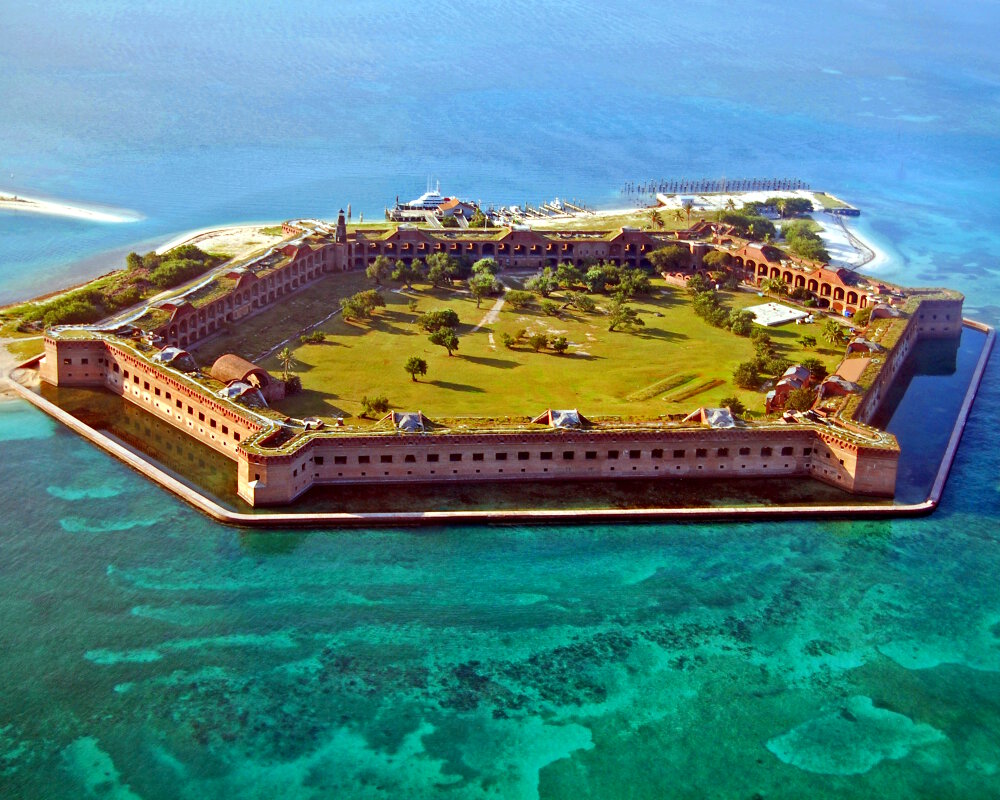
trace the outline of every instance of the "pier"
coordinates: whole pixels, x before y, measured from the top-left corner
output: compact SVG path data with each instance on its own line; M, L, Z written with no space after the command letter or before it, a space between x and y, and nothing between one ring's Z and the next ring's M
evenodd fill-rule
M724 177L716 179L705 178L689 179L683 177L679 179L652 179L644 181L627 181L620 190L620 194L627 197L640 197L659 193L670 194L695 194L760 191L782 191L807 190L811 188L808 183L796 178L746 178L728 179Z

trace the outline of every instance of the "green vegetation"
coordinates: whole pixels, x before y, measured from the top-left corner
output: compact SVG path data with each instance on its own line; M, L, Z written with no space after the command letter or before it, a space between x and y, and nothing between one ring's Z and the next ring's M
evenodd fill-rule
M383 394L370 396L366 395L361 398L361 403L362 411L361 416L369 418L382 416L388 412L390 408L388 398Z
M356 293L348 298L340 299L343 318L359 321L370 319L373 315L376 308L386 307L385 300L377 290L370 289Z
M776 233L775 225L766 217L744 211L721 210L715 214L716 220L733 226L737 234L742 237L758 240L768 240L774 237Z
M171 288L200 275L223 262L223 258L205 253L193 245L184 245L161 255L152 251L142 256L131 252L126 259L126 268L110 274L77 289L68 291L41 302L23 304L4 310L2 318L22 332L31 331L62 324L83 324L96 322L165 289Z
M782 231L783 236L788 244L788 248L791 253L800 257L817 261L828 262L830 257L821 238L816 231L816 223L810 220L797 220L783 226Z
M471 332L484 318L470 294L418 280L412 293L384 292L384 304L363 325L335 314L317 327L326 340L301 344L303 322L323 319L342 300L365 290L366 276L360 271L333 276L317 283L312 291L293 295L194 351L200 364L210 364L220 354L231 351L256 361L263 352L290 345L304 390L277 404L276 411L287 415L353 418L356 425L362 411L362 398L388 396L397 410L422 409L430 418L476 426L472 419L522 419L545 408L575 407L592 416L618 415L628 419L655 419L665 414L686 414L699 405L720 405L721 399L735 397L755 414L763 409L763 394L735 386L732 372L739 362L756 360L756 349L751 340L708 325L696 315L689 294L654 277L648 293L624 302L646 323L629 333L609 332L609 311L618 300L612 296L557 288L549 298L561 307L559 317L546 316L536 304L516 310L507 305L497 321ZM791 325L767 331L768 360L778 363L814 356L832 370L842 353L825 346L806 352L798 339L802 334L818 337L822 325ZM421 320L445 320L449 323L429 326L452 331L462 346L449 357L446 347L430 342ZM721 291L718 298L732 312L760 302L755 294ZM426 361L428 378L408 373L403 367L410 356ZM585 311L570 302L577 293L594 305ZM279 375L281 366L275 355L260 363ZM548 343L535 354L530 338L543 335Z
M426 360L417 356L411 356L404 365L405 372L409 374L415 383L417 379L417 375L425 376L427 373L428 368Z
M269 226L260 228L260 233L264 235L271 236L282 236L283 234L282 226L278 225L276 226Z

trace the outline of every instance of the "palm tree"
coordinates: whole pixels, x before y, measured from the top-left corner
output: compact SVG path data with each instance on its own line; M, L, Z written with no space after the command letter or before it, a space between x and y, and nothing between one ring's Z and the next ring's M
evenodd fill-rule
M736 207L734 199L731 197L729 197L725 205L726 210L731 211L735 211Z
M283 373L283 379L286 383L289 378L289 371L294 362L294 357L290 349L286 346L277 355L278 360L282 367Z
M833 319L828 319L825 324L822 333L822 337L827 341L834 345L842 344L846 341L847 336L843 326Z
M760 285L768 296L770 296L774 293L778 293L779 295L787 290L787 285L783 279L779 278L765 278Z

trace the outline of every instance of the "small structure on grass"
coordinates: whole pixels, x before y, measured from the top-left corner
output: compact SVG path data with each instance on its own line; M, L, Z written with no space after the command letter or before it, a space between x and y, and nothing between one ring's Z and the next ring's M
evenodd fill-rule
M558 410L548 409L544 412L533 419L531 424L542 424L550 427L562 429L577 429L589 425L589 421L575 409L567 410Z
M274 378L264 369L234 354L225 354L215 361L210 370L211 377L227 385L237 382L244 383L256 388L268 403L285 399L285 386L283 382Z

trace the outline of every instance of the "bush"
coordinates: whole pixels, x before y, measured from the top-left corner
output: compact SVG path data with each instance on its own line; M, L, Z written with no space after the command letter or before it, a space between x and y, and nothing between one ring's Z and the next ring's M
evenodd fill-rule
M501 342L505 348L509 349L513 349L514 345L516 342L515 338L506 332L502 332L500 335Z
M548 345L548 336L543 333L537 333L531 335L528 339L528 343L536 353L543 349Z
M452 309L444 309L442 310L430 311L423 314L417 320L418 325L424 330L429 333L433 333L443 328L455 329L459 323L459 318L456 312Z
M720 406L729 408L734 415L742 415L746 409L745 406L738 396L732 396L725 397L720 400Z
M305 344L316 343L316 344L324 342L326 337L325 333L317 330L311 333L300 336L300 343Z
M870 320L872 311L872 307L868 306L857 311L852 318L852 323L860 327L864 327L867 326Z
M296 375L292 375L285 382L285 389L286 395L293 395L302 391L302 385L301 378Z
M790 392L785 405L786 409L798 411L805 411L811 408L815 399L815 391L809 388L803 387L794 390Z
M506 293L505 298L506 302L514 309L522 309L534 302L534 296L532 292L521 290L511 290Z
M380 416L386 414L389 409L389 403L386 395L378 395L370 396L364 395L361 400L362 410L362 417Z
M569 344L567 338L564 336L560 336L553 339L550 344L551 349L558 354L562 354L566 352Z
M757 367L754 362L743 362L738 365L734 371L734 381L738 387L746 389L756 389L760 383L760 375Z
M551 300L545 299L540 304L541 309L546 315L553 316L559 316L559 308L558 304Z

